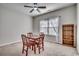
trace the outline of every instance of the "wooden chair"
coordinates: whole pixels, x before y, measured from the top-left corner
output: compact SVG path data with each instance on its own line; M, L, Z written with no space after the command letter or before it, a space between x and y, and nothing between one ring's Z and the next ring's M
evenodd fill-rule
M44 51L44 40L45 34L43 32L39 32L41 33L39 34L42 40L42 47Z
M32 31L31 33L30 31L28 34L27 32L27 37L32 37L33 35ZM29 39L30 41L34 41L30 38ZM33 51L33 47L32 45L32 49ZM31 47L30 48L31 50Z
M40 51L41 47L44 52L44 38L45 36L43 32L41 35L40 33L38 40L34 43L37 45L39 53L40 55Z
M24 52L24 48L25 48L27 43L26 40L26 35L22 34L21 35L23 45L22 52L23 54Z
M27 35L21 34L23 45L22 52L23 54L25 50L26 54L27 57L28 53L28 48L30 48L32 46L34 49L34 53L36 53L35 42L31 41L30 42L28 37L25 36Z
M42 40L42 48L44 51L44 40L45 34L43 32L40 36Z

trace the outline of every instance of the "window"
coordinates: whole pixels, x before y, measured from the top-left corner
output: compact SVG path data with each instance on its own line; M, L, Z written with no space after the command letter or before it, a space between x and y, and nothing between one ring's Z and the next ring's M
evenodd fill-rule
M47 34L48 22L49 21L44 20L42 21L40 21L40 32L45 32L43 33Z
M59 17L54 17L56 18L53 18L45 20L40 21L40 32L44 32L45 34L52 35L57 35L58 33L58 27L59 21Z

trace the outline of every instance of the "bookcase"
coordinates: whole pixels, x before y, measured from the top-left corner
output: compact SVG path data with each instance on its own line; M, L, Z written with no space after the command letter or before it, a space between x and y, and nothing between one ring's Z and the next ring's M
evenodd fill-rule
M65 24L67 25L63 25L62 28L62 36L63 44L71 46L74 46L74 24Z

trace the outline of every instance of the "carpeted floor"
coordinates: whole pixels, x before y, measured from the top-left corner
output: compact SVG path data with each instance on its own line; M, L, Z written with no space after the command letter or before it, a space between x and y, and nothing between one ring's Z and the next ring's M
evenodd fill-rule
M37 52L35 55L34 52L29 49L29 53L28 56L78 56L76 49L71 47L65 46L58 44L53 43L45 42L45 50L43 52L42 49L40 54ZM24 56L26 55L21 53L22 49L22 43L20 42L18 43L9 45L1 47L0 48L0 56Z

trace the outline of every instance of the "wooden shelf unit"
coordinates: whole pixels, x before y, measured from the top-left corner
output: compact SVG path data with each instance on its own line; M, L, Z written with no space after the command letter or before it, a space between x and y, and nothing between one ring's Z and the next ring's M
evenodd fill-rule
M65 24L67 25L63 25L62 28L62 36L63 44L66 45L74 46L74 24Z

